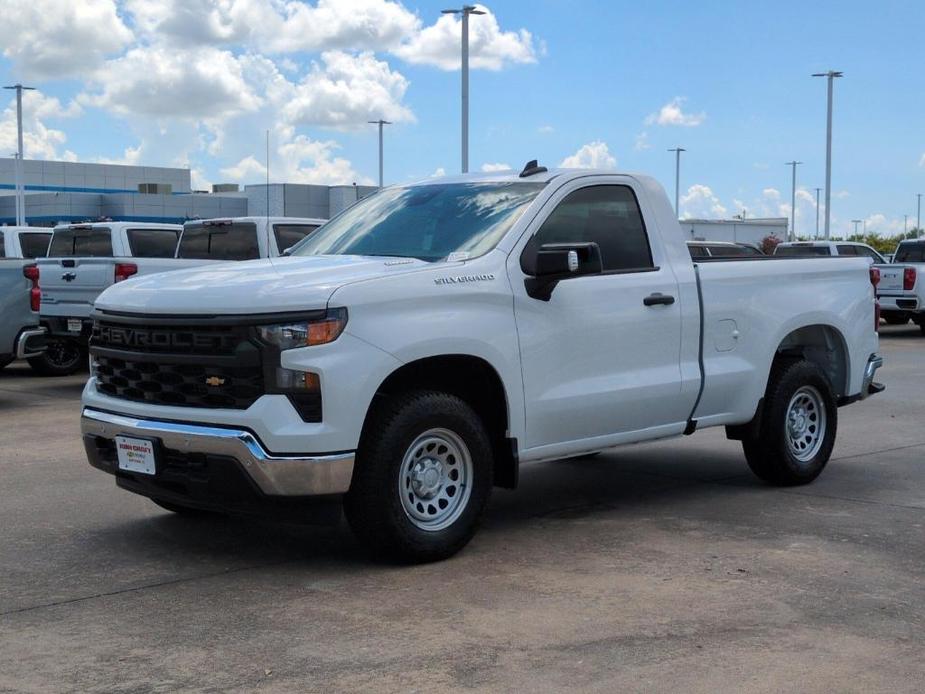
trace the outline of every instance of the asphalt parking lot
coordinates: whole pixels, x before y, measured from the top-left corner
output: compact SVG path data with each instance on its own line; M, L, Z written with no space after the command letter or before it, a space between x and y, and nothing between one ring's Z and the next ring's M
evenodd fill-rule
M449 562L417 567L385 566L369 562L345 528L304 528L229 519L185 520L115 488L113 479L87 466L77 430L82 376L58 380L35 378L24 365L0 371L0 691L442 691L721 691L922 691L925 672L925 340L912 325L882 329L884 394L841 410L837 445L830 466L812 486L784 490L765 487L750 475L738 445L712 429L684 439L627 447L589 460L525 466L518 492L496 491L484 527L468 549Z

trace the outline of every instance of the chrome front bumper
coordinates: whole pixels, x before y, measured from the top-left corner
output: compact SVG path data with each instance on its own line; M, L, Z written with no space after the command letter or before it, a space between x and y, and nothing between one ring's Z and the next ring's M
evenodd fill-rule
M45 328L24 329L17 338L16 347L16 359L25 359L37 356L45 352L46 346L44 339L46 332Z
M252 433L238 429L141 419L84 408L81 419L81 427L85 440L94 437L112 441L118 435L154 440L165 448L181 453L198 453L233 457L264 494L272 496L307 496L341 494L349 490L355 457L354 452L323 455L276 455L269 453ZM96 449L88 444L87 453L95 467L106 467L93 459Z

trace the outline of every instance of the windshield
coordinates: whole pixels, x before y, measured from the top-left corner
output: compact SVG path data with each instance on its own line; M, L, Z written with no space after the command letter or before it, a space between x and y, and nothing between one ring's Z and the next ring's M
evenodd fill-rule
M208 222L206 223L187 223L181 235L177 252L177 258L223 260L245 260L256 259L260 257L256 227L255 223Z
M832 255L828 246L777 246L773 255L782 256L827 256Z
M546 184L542 183L493 183L439 183L408 187L384 189L352 206L293 248L291 255L357 255L410 257L428 261L438 261L454 253L461 259L483 255L493 249Z

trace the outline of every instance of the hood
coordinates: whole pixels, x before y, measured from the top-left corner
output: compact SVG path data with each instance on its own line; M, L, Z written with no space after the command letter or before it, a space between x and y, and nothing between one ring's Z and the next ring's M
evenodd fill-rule
M204 266L138 277L113 285L102 293L95 302L95 307L104 310L138 313L175 315L192 314L263 314L324 308L333 292L343 285L382 276L408 272L432 266L425 261L377 257L345 256L308 256L221 263L211 262Z

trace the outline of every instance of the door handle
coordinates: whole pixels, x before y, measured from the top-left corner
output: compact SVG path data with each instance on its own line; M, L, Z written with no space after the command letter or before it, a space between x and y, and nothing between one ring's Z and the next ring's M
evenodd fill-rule
M645 306L664 305L670 305L675 302L675 298L672 296L659 293L654 293L644 298L643 302Z

